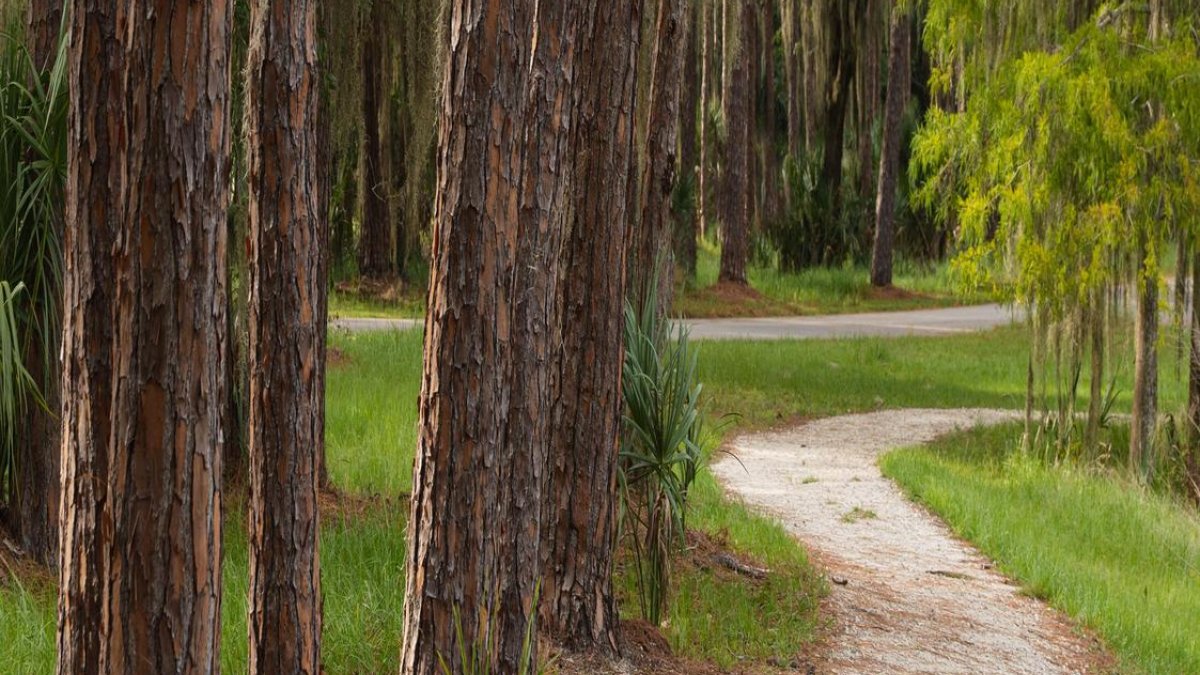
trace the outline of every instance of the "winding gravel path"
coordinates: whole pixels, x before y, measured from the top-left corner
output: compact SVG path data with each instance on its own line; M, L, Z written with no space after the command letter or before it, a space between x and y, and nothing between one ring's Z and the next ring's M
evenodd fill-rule
M991 562L976 549L956 538L942 522L907 499L878 469L877 458L890 449L927 443L954 430L1015 419L1015 413L995 410L962 409L956 410L895 410L822 419L785 432L740 437L731 444L737 459L725 458L712 468L726 487L750 505L774 516L802 541L833 581L828 606L836 622L825 652L817 658L820 673L1064 673L1099 672L1111 667L1111 660L1095 640L1078 634L1068 619L1041 602L1019 594L1017 585L993 570Z

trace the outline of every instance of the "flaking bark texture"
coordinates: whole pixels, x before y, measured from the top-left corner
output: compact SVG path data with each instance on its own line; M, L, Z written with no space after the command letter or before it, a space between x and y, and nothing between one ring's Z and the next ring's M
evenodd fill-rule
M64 217L64 299L63 326L61 483L57 641L57 672L62 675L100 675L102 592L106 572L103 545L107 546L111 535L101 527L106 503L110 428L114 268L112 252L121 220L123 181L121 154L122 128L109 117L124 105L120 84L124 58L116 29L116 10L110 0L83 0L73 5L69 59L68 168Z
M249 662L249 673L320 674L321 592L319 575L317 499L324 430L325 221L319 180L318 95L316 27L316 0L257 0L251 4L251 30L246 89L250 244L250 365Z
M63 0L29 0L26 18L26 41L35 65L40 70L45 70L53 64L58 46L58 41L63 19Z
M892 285L895 237L895 206L899 168L903 114L909 95L911 19L908 12L897 7L893 11L888 68L888 85L876 202L876 227L871 266L871 283L878 288Z
M572 173L571 226L564 245L560 293L562 350L555 375L553 421L549 461L549 480L543 522L541 624L544 631L568 649L613 654L617 648L617 610L611 582L615 541L617 459L622 410L621 388L625 245L627 195L637 185L630 171L635 123L634 107L640 2L636 0L594 0L586 5L589 19L580 28L583 50L574 98L576 124L569 169Z
M443 85L438 185L418 441L410 522L402 672L424 675L441 672L440 658L453 673L463 672L461 651L485 652L495 672L514 673L536 658L536 644L522 654L536 610L542 497L551 414L551 377L558 360L558 269L568 194L567 178L573 128L569 109L574 92L578 4L514 0L508 3L453 0L450 5L450 39Z
M657 285L656 297L661 314L665 314L670 305L673 285L671 201L677 174L677 148L683 63L687 50L688 14L686 0L659 0L656 22L645 146L646 161L640 191L641 218L634 234L634 252L630 269L635 302L647 297L652 283Z
M748 65L749 52L746 48L750 41L753 19L750 0L726 0L725 49L726 71L723 96L726 136L723 167L724 185L722 224L723 243L718 281L743 285L747 284L746 269L749 251L749 196L748 183L750 135Z
M108 178L126 177L120 196L124 209L113 255L115 276L112 353L112 419L107 500L100 529L105 564L100 669L104 673L211 673L219 671L222 509L220 487L224 438L227 214L229 197L230 107L230 35L233 2L222 0L201 3L166 0L130 0L118 4L116 24L124 49L120 107L106 111L119 123L123 142Z
M362 142L360 151L361 199L360 238L358 248L359 275L369 279L390 279L394 273L391 223L388 202L389 187L385 178L380 116L381 112L386 110L382 71L383 49L379 28L384 2L370 2L369 12L360 28L362 80L361 105Z

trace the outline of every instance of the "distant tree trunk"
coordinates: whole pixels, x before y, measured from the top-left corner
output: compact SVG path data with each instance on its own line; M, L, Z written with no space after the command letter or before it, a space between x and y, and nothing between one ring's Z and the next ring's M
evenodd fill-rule
M583 43L606 46L585 52L576 83L578 124L572 144L572 222L564 249L562 285L560 291L562 351L553 386L555 404L550 449L549 481L543 514L541 628L569 649L616 653L618 616L612 584L615 541L618 442L622 417L621 376L623 353L624 252L627 194L637 188L629 169L634 146L631 131L635 115L636 63L640 2L601 0L597 1L591 36Z
M698 189L700 171L698 167L697 146L698 142L697 123L701 106L699 74L699 44L702 38L701 3L695 3L689 10L689 20L692 24L687 36L687 50L684 56L683 88L680 115L680 161L683 179L690 187L694 200L691 214L676 214L675 237L676 256L689 278L694 277L696 271L697 239L698 234L697 215L703 211L698 207L703 199Z
M63 0L29 0L26 24L26 41L33 61L37 69L43 71L52 66L56 55L63 16Z
M229 177L229 39L234 5L158 2L154 13L121 4L112 19L96 5L78 5L72 59L74 149L70 214L76 234L69 253L89 271L70 271L69 365L63 380L72 399L65 406L67 496L64 501L64 597L60 611L59 646L68 663L59 670L107 673L214 673L220 668L221 528L221 468L226 382L224 378ZM96 399L105 389L98 380L81 389L71 376L95 377L111 356L110 398ZM76 248L108 243L90 228L119 221L112 246L101 251ZM109 285L107 325L92 323L92 305ZM97 406L109 407L108 435L96 436L107 420L91 418ZM94 480L106 478L108 494L97 495ZM96 271L114 269L114 276L103 280ZM112 256L112 267L102 266L99 256ZM106 209L120 203L120 214Z
M773 3L763 1L761 5L761 24L762 31L760 47L763 74L762 119L762 132L759 144L762 155L762 173L761 180L762 207L760 215L763 225L773 221L778 215L780 208L780 164L775 142L777 122L776 116L777 92L775 61L774 36L778 30Z
M485 648L495 672L515 673L537 657L522 654L526 632L538 609L533 605L540 571L541 509L552 414L551 386L559 342L557 296L569 173L562 165L569 160L576 61L589 52L577 39L578 23L592 12L581 3L546 3L533 0L488 3L454 0L449 10L453 21L440 122L439 171L429 309L425 334L425 362L409 533L402 672L429 675L442 672L440 658L453 673L463 672L459 649Z
M63 393L61 410L62 454L57 635L57 672L61 675L102 675L100 659L104 610L102 591L107 572L104 561L111 540L101 526L106 501L109 458L108 442L112 427L111 394L114 283L113 248L122 219L122 136L109 117L124 109L125 99L120 86L123 61L114 5L108 0L82 0L73 5L69 62L68 162L64 234Z
M708 206L710 181L709 177L711 157L710 150L714 142L708 122L708 111L710 103L714 69L712 55L715 30L713 26L716 0L702 0L698 5L700 22L693 32L698 33L701 40L702 53L700 57L699 130L699 165L697 179L697 238L703 238L706 234L709 210Z
M888 86L876 202L876 228L871 267L871 283L878 288L892 285L895 233L895 204L898 178L903 114L908 101L911 51L910 36L911 19L908 12L897 7L892 12L888 69Z
M878 115L880 92L880 53L882 49L882 7L884 0L866 0L864 12L859 18L855 49L862 55L857 59L858 71L855 76L857 84L857 137L859 157L859 192L864 198L877 191L875 183L878 169L874 161L873 128Z
M824 100L823 90L826 85L819 76L818 64L821 53L818 48L817 28L821 20L821 4L830 0L801 0L802 26L801 47L804 102L805 145L808 152L813 152L816 146L820 122L823 118Z
M683 63L687 48L688 17L686 0L660 0L656 23L645 151L646 159L640 194L641 218L634 237L635 245L630 271L635 302L645 298L652 283L657 285L656 295L661 313L665 314L670 307L673 288L671 205L677 174L677 142L680 120L680 95L682 87Z
M748 22L746 41L742 43L742 48L747 54L748 102L746 116L749 126L747 133L748 150L747 181L748 227L752 233L761 226L762 184L763 186L761 157L762 105L761 99L762 89L762 57L760 24L761 4L760 0L750 0L745 6L744 21Z
M747 284L746 266L748 257L749 211L747 182L748 178L750 138L748 64L749 53L746 47L749 42L753 16L749 4L752 0L728 0L725 33L725 58L728 70L725 79L724 101L727 138L724 147L724 210L722 222L723 244L718 281L743 285Z
M804 144L802 82L803 78L801 53L804 47L801 41L803 35L802 24L804 11L801 0L781 0L782 26L782 38L788 123L788 155L793 158L799 158L803 152Z
M1188 418L1190 422L1190 435L1193 445L1200 445L1200 249L1191 253L1191 318L1190 333L1191 343L1189 377Z
M386 112L386 97L383 91L382 70L383 51L378 26L383 20L384 2L371 2L368 14L360 27L362 80L361 107L362 140L360 152L360 186L358 191L361 199L360 232L358 251L359 274L364 278L379 280L390 279L394 273L391 223L388 206L388 186L385 180L380 118L381 110Z
M1090 352L1091 361L1090 368L1091 375L1090 384L1088 417L1085 435L1085 449L1090 452L1096 448L1099 436L1104 400L1105 327L1105 293L1101 291L1096 293L1091 311L1089 331L1091 339Z
M1130 464L1138 476L1147 477L1152 458L1157 420L1158 379L1157 375L1158 301L1157 270L1146 269L1149 245L1147 233L1139 233L1138 298L1135 332L1135 375L1130 445Z
M826 27L830 42L824 126L824 157L822 173L822 186L832 203L835 213L840 213L843 175L842 165L844 153L845 125L854 72L856 55L853 42L852 27L856 9L864 0L841 1L829 0L832 6L825 8L830 14Z
M316 0L257 0L251 4L251 35L247 72L247 128L250 242L250 359L249 660L249 673L320 673L321 599L319 572L317 495L324 434L325 297L325 245L327 238L320 178L323 172L318 127L320 86L316 70Z

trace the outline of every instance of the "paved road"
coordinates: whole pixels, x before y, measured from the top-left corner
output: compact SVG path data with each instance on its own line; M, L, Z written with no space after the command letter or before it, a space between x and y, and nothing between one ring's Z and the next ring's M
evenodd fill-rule
M797 317L687 320L693 337L699 339L800 339L869 336L932 336L975 332L1009 324L1014 318L1012 311L998 305L977 306L893 312ZM410 319L367 319L345 318L332 321L333 328L357 332L392 329L403 330L421 327L422 321Z

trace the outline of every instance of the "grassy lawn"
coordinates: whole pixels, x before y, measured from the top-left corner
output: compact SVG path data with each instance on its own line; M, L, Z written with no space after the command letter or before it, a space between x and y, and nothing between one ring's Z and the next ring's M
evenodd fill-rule
M883 471L951 524L954 530L997 560L1005 572L1022 581L1028 593L1046 599L1100 633L1131 670L1158 673L1200 673L1200 642L1195 631L1200 622L1200 519L1194 509L1144 491L1104 472L1050 466L1024 457L1015 445L1021 431L1014 427L1000 427L957 435L925 448L896 451L882 460Z
M881 292L871 287L867 268L847 267L808 270L797 273L782 273L773 267L751 266L747 274L755 294L732 294L726 289L715 287L719 270L719 249L703 241L698 249L697 274L694 285L678 294L673 312L677 315L690 318L805 315L902 310L949 306L985 302L982 296L963 296L954 291L947 266L943 264L929 268L898 260L895 278L896 291Z
M421 289L413 289L394 299L386 300L375 297L361 295L356 293L334 290L329 293L329 318L423 318L425 309L426 297Z
M971 459L968 451L944 444L933 450L904 453L889 461L889 471L908 463L927 485L927 501L944 500L948 519L1014 537L1004 551L985 540L979 542L1041 593L1105 631L1123 629L1138 643L1126 643L1122 633L1105 633L1121 653L1137 663L1183 664L1140 623L1141 613L1118 615L1138 600L1079 583L1077 600L1067 600L1065 564L1079 577L1116 578L1121 569L1145 569L1142 606L1180 617L1197 617L1196 539L1195 526L1175 506L1139 495L1108 479L1066 473L1053 475L1004 461ZM348 506L324 508L321 549L325 596L325 657L329 672L386 672L396 668L402 610L405 523L416 429L421 356L420 333L333 334L328 389L327 452L333 482L350 497ZM701 343L700 369L714 418L730 414L726 434L778 425L801 419L888 407L1023 407L1028 341L1021 327L978 334L930 338ZM765 582L739 577L708 565L681 563L674 576L673 604L665 634L680 654L729 666L797 654L809 644L820 621L817 605L825 587L801 550L778 525L726 500L711 475L704 473L695 487L690 525L773 571ZM46 672L53 661L54 598L52 584L44 581L0 588L0 658L6 672ZM229 672L245 672L246 547L242 504L236 496L227 511L224 667ZM1059 520L1030 520L1048 527L1086 526L1070 521L1072 510L1105 517L1077 535L1081 539L1095 535L1090 551L1066 533L1059 541L1081 555L1067 560L1036 549L1032 529L1018 527L1026 517L1052 518L1037 506L1056 494ZM1180 365L1171 349L1163 347L1163 410L1177 410L1184 398ZM1131 557L1105 558L1120 531L1122 545L1139 543L1164 561L1162 571ZM1119 367L1117 410L1128 410L1131 366ZM631 576L617 578L624 610L636 614ZM1109 602L1116 629L1106 629L1097 618L1101 601ZM995 431L995 443L1012 441L1013 430ZM1043 566L1019 569L1008 555ZM1190 567L1169 565L1190 550ZM1139 650L1151 650L1162 657L1139 657ZM1001 503L1011 503L1011 514L999 510ZM1151 607L1159 599L1177 604Z

